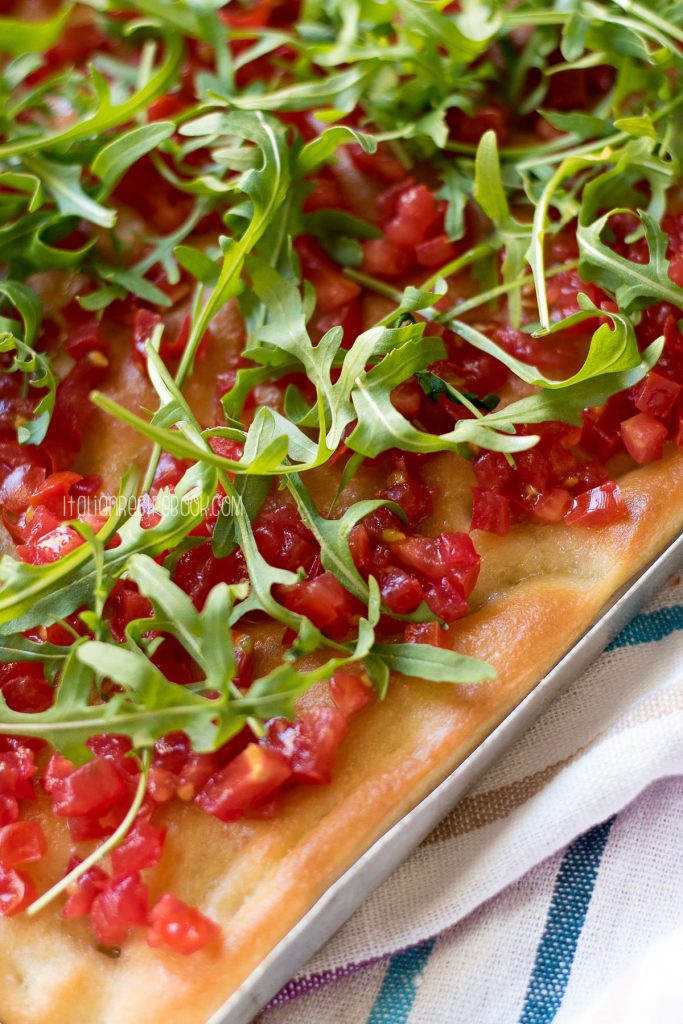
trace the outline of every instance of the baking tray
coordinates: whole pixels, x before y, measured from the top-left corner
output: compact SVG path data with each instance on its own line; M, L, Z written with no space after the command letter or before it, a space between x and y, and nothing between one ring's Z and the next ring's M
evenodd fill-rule
M615 594L598 620L543 679L507 716L494 730L445 780L370 847L320 898L252 973L221 1009L212 1016L207 1024L247 1024L333 934L373 890L383 882L453 808L457 802L494 761L530 726L554 698L589 666L658 588L683 566L683 538L682 534L643 571Z

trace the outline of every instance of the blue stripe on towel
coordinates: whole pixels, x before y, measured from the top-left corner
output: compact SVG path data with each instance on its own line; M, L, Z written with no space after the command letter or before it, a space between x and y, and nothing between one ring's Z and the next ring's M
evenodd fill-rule
M674 632L683 629L683 605L674 605L651 612L637 615L608 646L607 650L662 640Z
M406 1024L417 993L417 982L429 959L436 940L431 939L426 942L399 952L391 957L381 988L368 1018L367 1024Z
M614 817L583 834L569 846L561 862L543 934L537 950L534 966L527 990L519 1024L550 1024L559 1010L569 979L578 942L587 914L600 864Z
M675 604L668 608L659 608L655 611L649 611L635 617L609 645L606 650L612 650L616 647L629 647L641 643L650 643L655 640L662 640L678 630L683 630L683 604Z

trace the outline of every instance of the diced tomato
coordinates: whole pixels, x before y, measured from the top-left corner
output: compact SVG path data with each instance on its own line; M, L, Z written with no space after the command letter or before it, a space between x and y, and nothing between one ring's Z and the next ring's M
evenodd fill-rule
M353 301L361 292L360 286L345 276L325 253L319 244L310 236L303 235L296 239L294 244L301 263L304 276L314 285L319 309L324 312L329 312Z
M399 277L405 274L410 268L412 261L410 254L405 250L393 244L388 239L370 239L363 244L363 260L362 271L368 275L383 278Z
M660 459L663 452L663 448L667 435L667 427L662 423L649 414L642 412L621 423L621 435L627 451L637 463L643 464Z
M571 525L598 527L605 526L622 519L628 517L628 511L618 486L613 480L608 482L581 493L574 497L569 511L565 515L565 522Z
M653 416L664 418L668 415L680 397L683 387L680 383L671 380L652 370L639 385L635 404L637 411Z
M504 535L509 531L511 515L509 499L504 495L495 491L474 487L472 491L473 495L473 508L471 522L471 529L481 529L499 535Z
M384 603L391 611L397 614L408 614L416 609L422 600L423 596L423 589L417 577L397 568L392 568L383 578L381 586L381 596Z
M7 704L13 711L28 712L39 712L44 711L51 706L54 696L54 689L45 681L30 675L18 675L6 681L0 688Z
M90 913L96 896L106 888L110 878L102 869L95 865L82 874L70 888L68 897L61 914L61 918L68 919L83 917ZM67 868L68 874L82 861L80 857L72 857Z
M151 103L147 109L147 121L150 122L158 120L164 120L173 117L183 111L188 104L187 99L180 93L169 93L159 97Z
M317 179L313 188L306 197L303 203L303 211L307 213L325 209L343 209L345 205L344 197L338 185L333 179L321 177Z
M26 873L12 869L0 869L0 916L9 917L21 912L35 900L36 894L34 883Z
M366 575L370 567L372 554L370 544L369 536L367 530L363 524L359 523L353 527L349 536L349 547L352 558L357 569L362 575Z
M415 419L419 414L422 402L423 394L418 382L413 378L403 382L393 389L390 396L393 405L402 415L409 419Z
M464 591L468 594L473 587L478 574L480 559L468 534L456 532L444 532L436 538L416 536L397 541L391 544L391 549L404 565L431 580L439 581L447 571L460 582Z
M618 425L611 422L611 418L604 410L590 409L583 413L584 422L581 440L581 446L588 452L598 457L602 462L606 462L615 455L618 451L623 450L623 444Z
M30 505L33 495L42 485L45 479L45 470L41 467L34 466L28 463L16 467L7 475L0 486L0 506L8 512L18 514L24 511Z
M76 817L101 815L125 794L125 786L120 773L109 759L96 757L62 778L55 778L51 784L54 813L63 816Z
M120 643L124 642L126 625L137 619L151 617L153 609L150 602L139 591L137 587L131 580L118 580L114 586L107 600L105 607L105 616L108 620L114 637Z
M15 749L5 751L0 753L0 794L12 797L19 800L24 799L31 799L34 795L33 786L31 780L37 771L32 750L25 746L20 746Z
M290 524L281 523L279 518L269 517L265 514L257 517L254 526L254 536L260 552L269 564L295 572L302 567L307 574L311 569L318 553L313 543L304 536L304 530L300 528L298 517L293 509Z
M464 592L460 583L447 576L425 587L424 595L425 602L432 612L446 623L452 623L466 614L468 607Z
M68 338L64 346L66 351L73 359L78 360L92 351L98 351L106 354L108 350L107 345L95 321L91 320L74 328L70 329Z
M266 741L269 749L277 750L289 764L291 771L291 781L295 783L320 785L330 782L334 761L339 747L347 731L346 716L335 706L320 706L307 711L293 723L283 719L276 719L269 724Z
M291 776L291 768L284 756L276 750L251 743L224 768L209 779L196 798L196 802L207 812L226 822L236 820L255 807L271 798Z
M0 794L0 827L17 821L19 817L19 806L16 798L5 794Z
M157 326L162 322L159 314L145 308L136 309L133 320L132 333L133 356L135 361L140 368L145 370L147 361L146 344L151 338Z
M444 649L449 649L450 647L448 631L436 622L429 622L427 623L409 623L406 627L404 633L406 642L418 643L422 643L437 647Z
M162 854L166 833L165 829L157 827L143 820L138 822L128 835L122 845L114 849L111 854L112 877L118 878L124 875L132 874L154 866L159 863Z
M533 504L531 514L533 521L541 523L558 523L563 519L570 506L571 500L570 492L563 488L551 488L538 495Z
M189 906L172 894L166 893L159 900L149 914L150 927L147 934L147 941L150 946L155 947L165 946L175 952L185 955L193 954L216 940L220 934L220 927L195 908Z
M453 365L455 370L463 379L466 389L481 397L494 393L505 384L508 378L508 372L505 366L495 358L467 344L453 352ZM434 330L430 327L429 334Z
M671 280L680 287L683 287L683 251L673 256L670 262L668 273Z
M386 240L391 244L401 249L411 250L423 239L430 222L434 217L436 205L432 192L423 184L419 184L405 190L399 194L394 215L384 228Z
M50 474L30 498L29 505L34 507L44 506L50 509L57 515L64 515L64 501L72 486L78 483L82 478L80 474L69 471L63 471L56 473Z
M415 474L410 471L405 455L399 455L394 460L395 468L389 475L387 479L387 485L380 493L380 497L396 502L403 509L411 526L415 525L422 521L432 510L432 493L430 488Z
M67 525L61 525L44 534L37 540L25 545L17 545L17 553L22 560L37 565L50 564L58 560L77 548L83 543L83 539L77 531Z
M351 598L331 572L324 572L314 578L305 580L293 585L280 588L280 595L283 603L289 610L309 618L314 625L333 638L341 638L348 632L352 607Z
M505 142L507 134L505 111L498 107L486 107L470 115L466 114L458 108L453 108L448 112L447 121L453 138L457 141L473 144L477 144L486 131L492 130L497 134L500 145Z
M370 684L362 677L353 673L338 669L330 679L328 683L331 695L336 705L346 718L350 718L373 700L374 692Z
M40 860L46 851L46 840L40 823L34 820L25 820L8 824L0 828L0 867L5 868L11 868L23 863Z
M444 233L417 243L415 247L415 253L417 261L420 265L429 269L445 265L455 259L457 255L457 248Z
M60 754L55 752L51 754L41 779L43 788L46 792L51 793L59 782L72 773L75 769L75 765L69 760L65 758Z
M390 149L385 145L381 144L373 155L368 153L359 146L353 145L348 148L355 165L373 177L388 184L402 182L406 175L406 170L399 160L391 154Z
M355 299L350 302L338 307L327 313L316 314L312 322L312 339L317 342L327 331L337 326L341 326L343 331L342 347L348 349L362 331L363 324L361 303L359 299Z
M138 875L132 874L111 882L95 896L90 913L90 921L92 929L98 941L107 946L117 945L124 941L131 927L147 925L148 917L148 888L140 879Z
M501 489L509 482L512 476L512 469L502 454L497 452L484 452L473 463L474 474L480 487L488 489Z

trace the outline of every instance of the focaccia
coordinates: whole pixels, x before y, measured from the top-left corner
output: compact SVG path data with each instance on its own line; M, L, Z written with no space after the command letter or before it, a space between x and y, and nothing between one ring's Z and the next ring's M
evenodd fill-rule
M680 31L645 10L626 19L614 2L569 14L522 3L488 18L415 0L358 6L358 24L343 3L179 4L112 1L97 13L19 2L0 5L0 38L7 117L0 148L2 408L0 450L3 561L0 567L0 1016L3 1024L201 1024L209 1019L345 869L462 762L594 622L613 594L658 555L683 529L683 233L675 129L680 90ZM639 94L626 87L638 67Z

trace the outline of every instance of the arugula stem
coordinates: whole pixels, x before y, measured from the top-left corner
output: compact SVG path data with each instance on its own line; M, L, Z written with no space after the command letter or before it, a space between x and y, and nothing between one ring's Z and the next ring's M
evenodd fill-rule
M652 10L632 0L613 0L627 12L635 15L641 20L647 22L663 33L683 44L683 30L679 29L669 21L666 21L658 15Z
M419 286L421 290L430 291L440 278L446 279L451 276L453 276L469 265L482 259L496 251L495 247L491 243L485 242L479 244L443 266L436 271Z
M528 284L533 284L534 280L533 275L529 274L499 285L462 302L441 313L433 319L443 322L447 321L453 317L458 316L518 288ZM579 261L574 260L566 263L554 266L546 270L546 279L578 267Z
M142 755L140 777L133 800L125 817L113 833L77 866L30 905L26 910L27 916L33 916L40 912L58 896L65 891L85 873L125 839L133 823L142 804L146 791L150 760L150 750L145 750Z
M396 304L400 304L402 296L401 292L385 282L351 268L345 268L344 271L345 276L378 294L382 295L393 300Z

